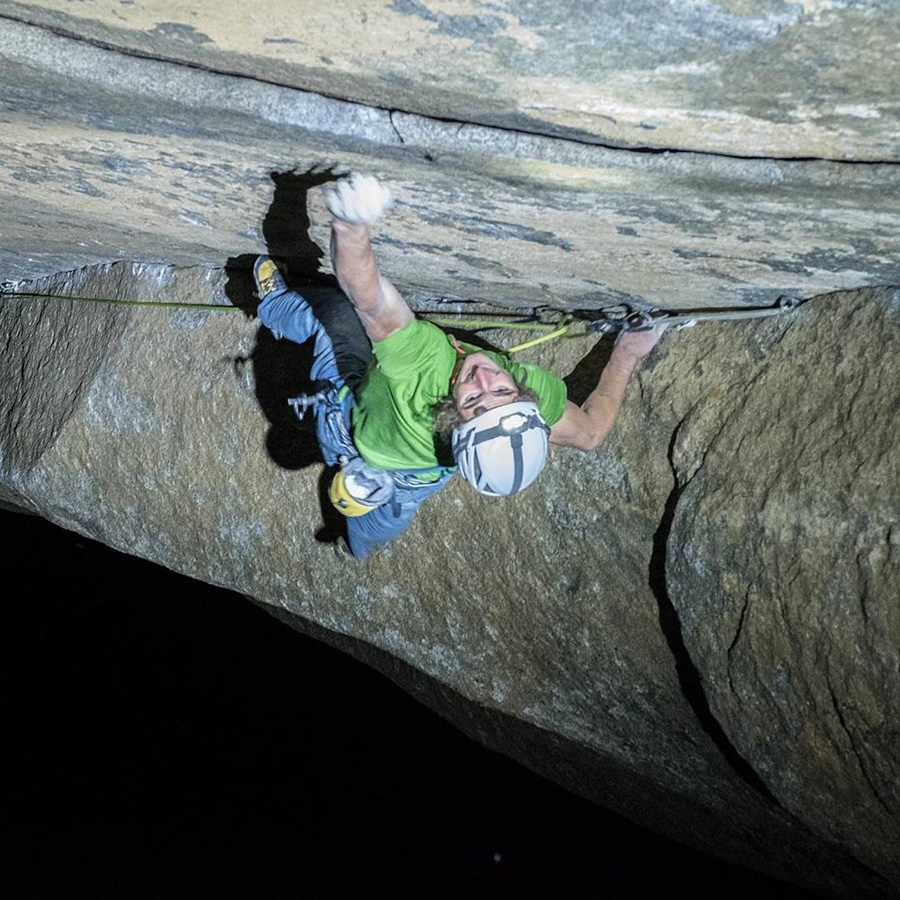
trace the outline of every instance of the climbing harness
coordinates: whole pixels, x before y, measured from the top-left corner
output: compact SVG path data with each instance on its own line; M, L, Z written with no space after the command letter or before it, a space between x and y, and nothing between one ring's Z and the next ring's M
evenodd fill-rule
M333 386L327 389L290 398L287 402L301 422L311 409L315 412L317 438L327 466L340 465L339 471L333 477L328 490L329 502L343 515L353 517L364 515L394 499L395 485L390 473L367 465L359 455L349 430L349 411L355 400L348 386Z
M544 307L530 316L478 315L462 312L449 316L420 313L421 317L437 325L449 328L464 328L469 331L500 330L543 331L541 335L503 351L509 356L556 338L648 330L661 324L678 329L691 327L702 321L738 320L776 316L797 309L802 301L782 295L773 306L698 310L670 310L648 307L642 308L626 305L559 315L553 310ZM225 312L243 312L242 307L225 304L209 304L168 301L151 301L60 295L9 290L13 283L5 282L0 285L0 298L19 298L69 301L145 307L176 308ZM583 331L569 332L575 320L587 320ZM544 312L558 315L554 321L535 321ZM302 409L294 408L300 418L308 403Z
M455 469L442 466L419 469L396 470L389 472L367 465L360 457L349 430L349 413L354 403L354 397L348 386L344 385L290 398L287 402L301 421L309 410L315 410L317 440L327 466L340 466L329 487L329 498L336 509L344 515L352 517L361 516L390 503L394 517L401 516L403 500L415 492L428 488L435 488L452 474Z

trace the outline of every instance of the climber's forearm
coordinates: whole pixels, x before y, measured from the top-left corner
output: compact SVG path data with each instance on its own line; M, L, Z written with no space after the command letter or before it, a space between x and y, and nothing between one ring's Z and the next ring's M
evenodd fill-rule
M406 325L413 317L411 311L393 284L379 273L371 243L368 226L335 218L332 222L331 251L333 268L341 288L353 304L372 342L383 340Z
M577 448L586 451L594 449L604 441L612 429L620 411L630 376L640 361L640 357L620 347L616 347L601 375L598 384L581 407L569 402L562 418L551 430L550 440L554 443Z
M613 352L601 375L597 386L588 397L581 408L590 421L591 449L604 441L612 429L620 411L630 377L640 361L639 357L617 346Z
M379 275L375 258L371 245L368 226L349 222L335 218L332 222L331 251L332 265L341 288L358 310L366 312L372 311L377 307L379 298Z

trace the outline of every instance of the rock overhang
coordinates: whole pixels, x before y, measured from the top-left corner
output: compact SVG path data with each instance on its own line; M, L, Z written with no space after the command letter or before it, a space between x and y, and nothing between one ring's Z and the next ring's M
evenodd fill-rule
M248 72L218 71L191 58L196 46L171 28L157 35L183 52L155 60L138 48L93 34L88 19L84 36L67 28L69 36L7 18L0 29L0 48L9 83L2 136L7 162L0 183L8 215L2 262L4 278L32 277L90 262L121 258L217 266L233 255L258 252L264 243L261 226L272 199L271 173L353 169L374 172L392 185L398 202L389 223L377 231L383 268L397 283L424 294L498 302L503 306L589 308L627 302L685 308L766 303L783 294L802 298L837 289L898 282L898 168L892 160L860 162L752 157L752 136L745 136L745 156L702 150L695 146L631 150L475 121L455 120L344 101L265 78L266 56ZM311 192L306 214L314 241L327 249L327 216L320 196Z
M527 3L491 0L347 2L338 11L284 3L268 3L265 15L250 15L242 3L164 0L148 8L131 3L108 9L73 5L62 0L4 3L10 19L48 28L96 45L283 85L384 109L617 146L762 156L896 161L900 156L897 109L892 88L897 79L897 57L892 40L898 17L891 3L781 2L672 4L641 0L625 9L612 0L583 5L531 0Z

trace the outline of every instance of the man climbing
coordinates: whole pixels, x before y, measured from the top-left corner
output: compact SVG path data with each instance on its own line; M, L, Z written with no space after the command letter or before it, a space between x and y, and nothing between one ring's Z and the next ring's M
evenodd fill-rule
M492 496L512 495L528 486L544 468L548 442L590 451L604 441L618 414L630 374L660 338L661 329L621 334L596 387L581 407L568 400L562 379L536 366L512 362L502 355L460 343L433 324L416 318L392 283L379 273L370 241L369 228L391 204L390 193L370 176L350 175L325 194L332 217L331 261L343 294L312 304L288 288L272 259L262 256L255 263L254 274L260 301L258 318L276 334L300 343L315 338L312 378L323 387L316 394L290 400L300 416L311 405L316 411L317 437L327 465L342 465L329 490L332 503L347 516L349 549L359 560L401 533L408 525L422 501L445 486L457 469L479 492Z

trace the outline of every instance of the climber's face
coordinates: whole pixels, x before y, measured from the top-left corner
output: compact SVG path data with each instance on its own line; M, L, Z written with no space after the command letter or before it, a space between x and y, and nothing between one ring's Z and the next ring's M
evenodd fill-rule
M495 363L485 353L474 353L466 356L459 371L456 383L456 405L464 420L468 420L490 409L515 401L519 398L519 392L515 381L511 375Z

